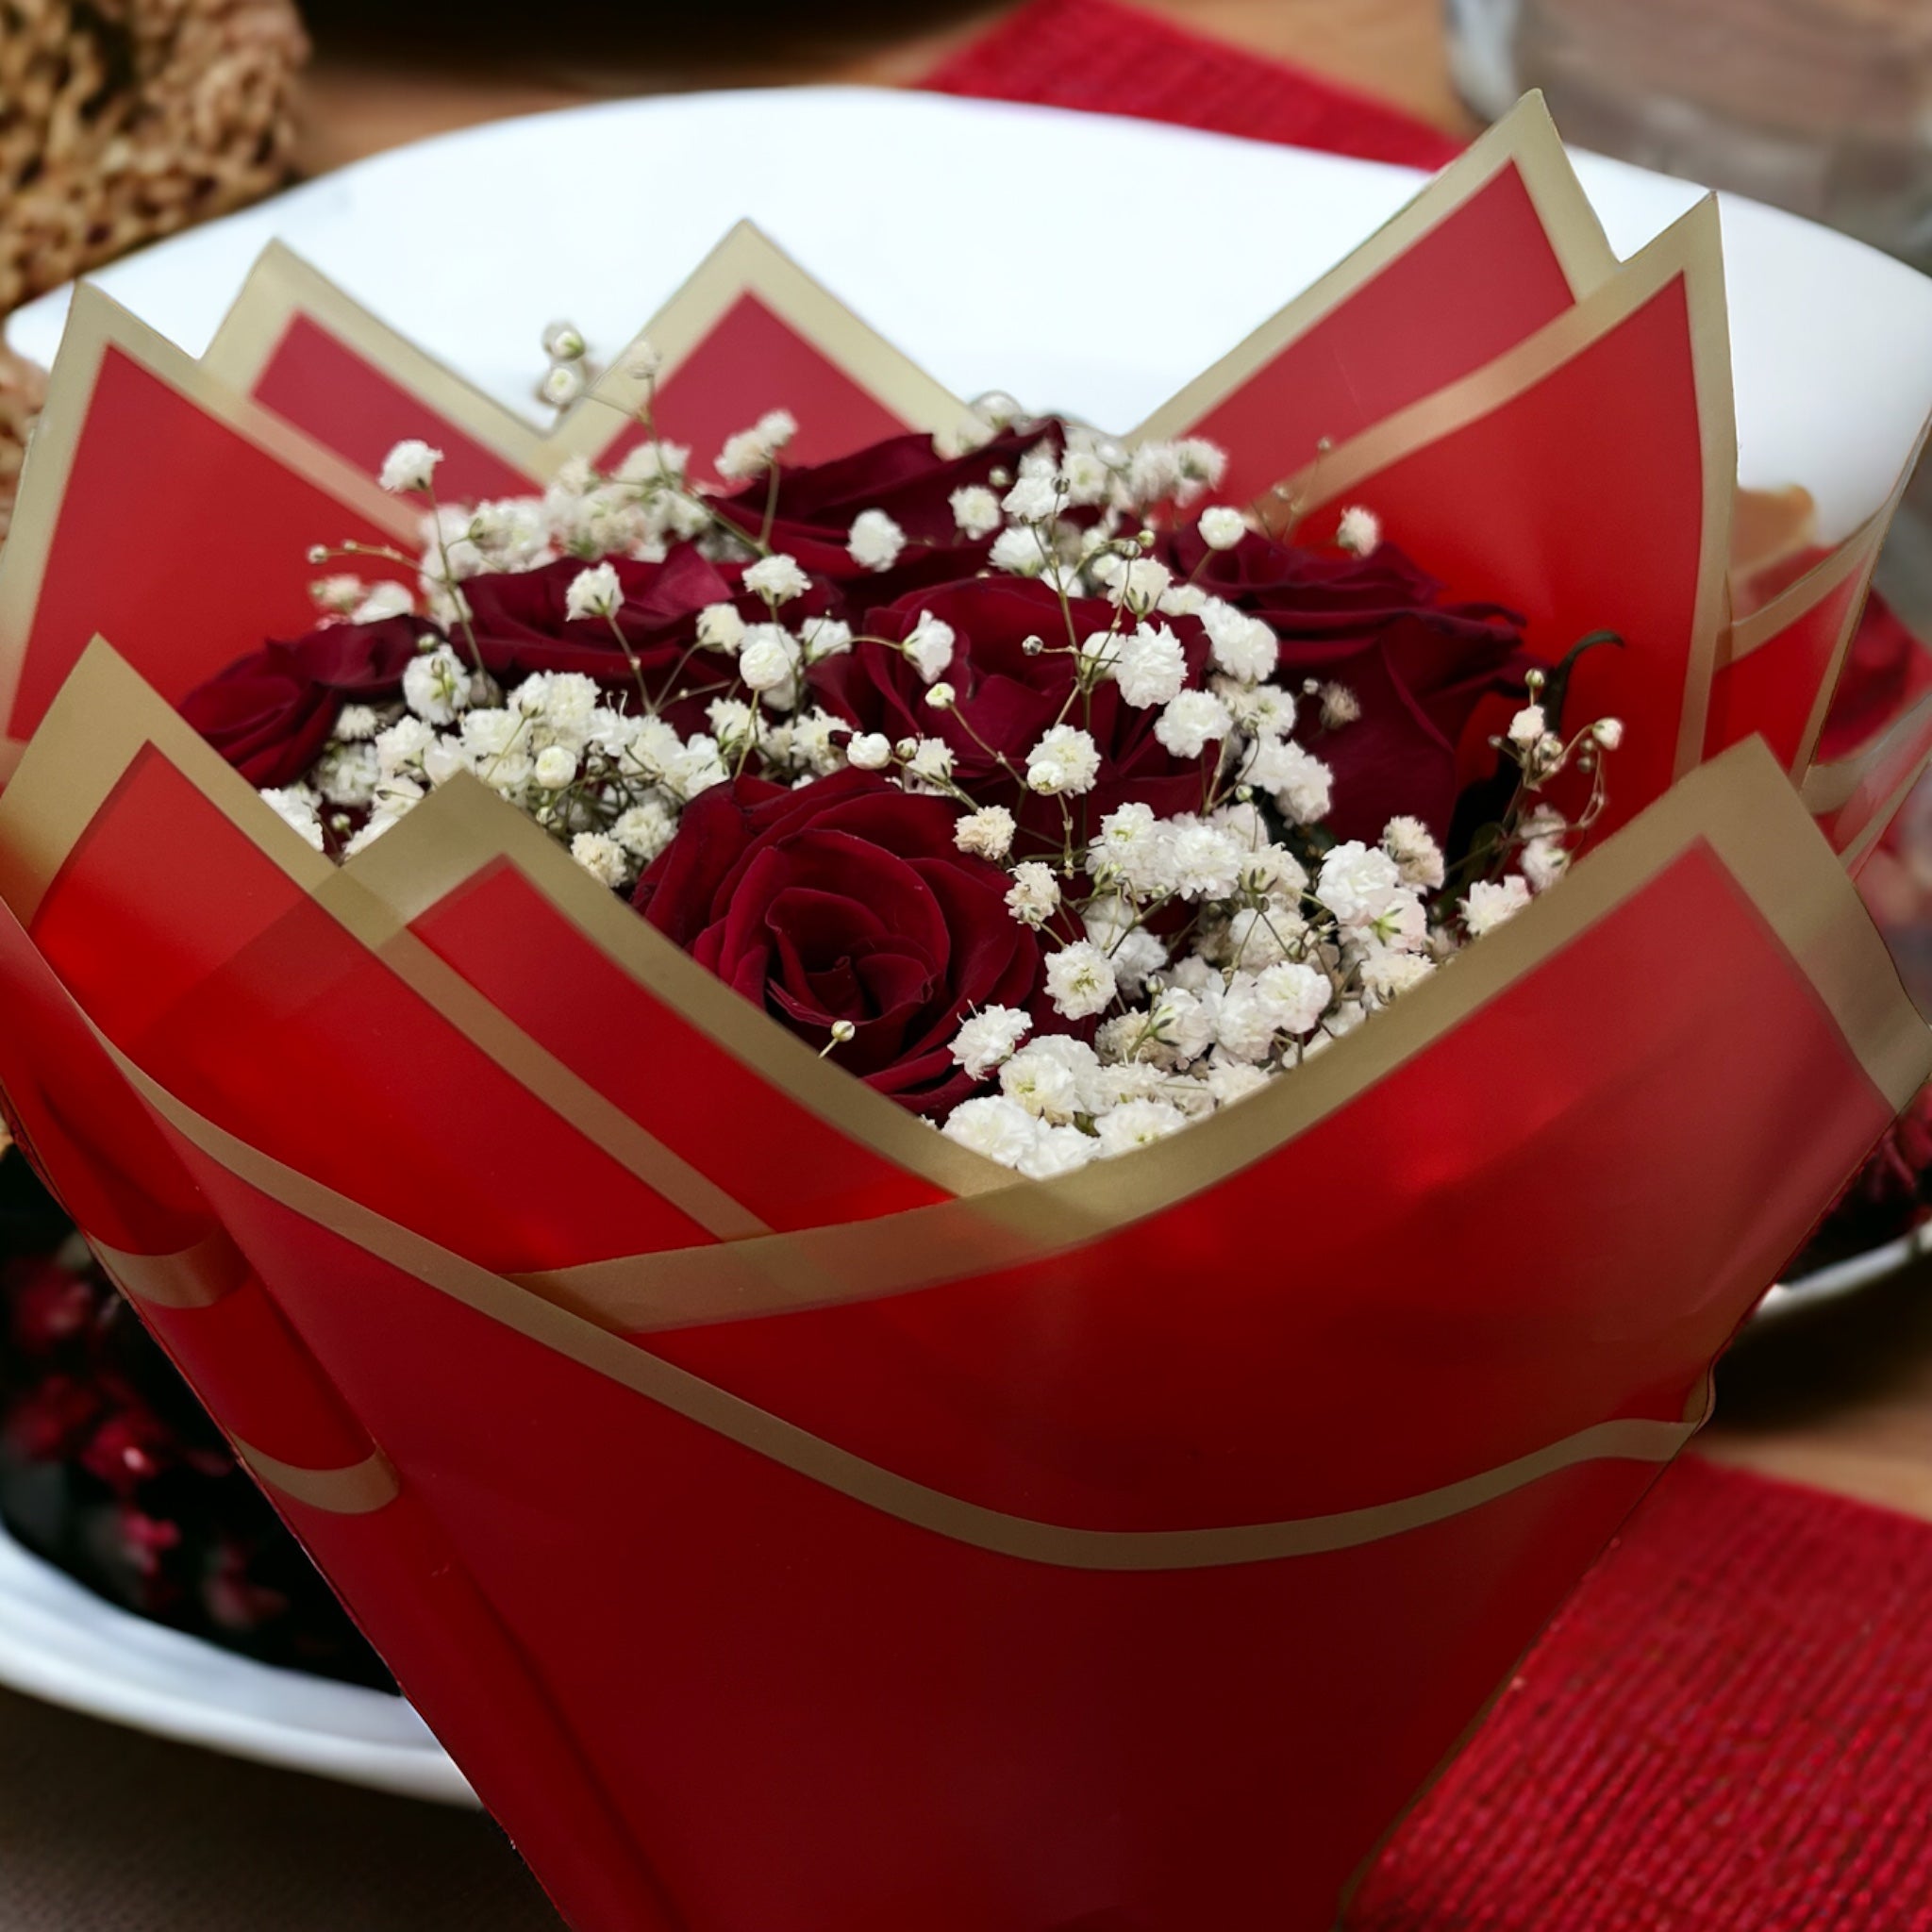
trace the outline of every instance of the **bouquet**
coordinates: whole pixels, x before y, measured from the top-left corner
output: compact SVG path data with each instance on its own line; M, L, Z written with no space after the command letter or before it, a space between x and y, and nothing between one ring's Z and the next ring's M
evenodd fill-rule
M1129 436L943 393L744 231L602 373L567 326L550 336L553 431L523 430L276 254L198 367L85 290L77 298L0 581L0 713L17 759L0 806L0 1086L20 1141L575 1924L590 1929L1317 1926L1595 1552L1706 1413L1713 1357L1932 1069L1932 1054L1851 878L1932 745L1910 698L1829 768L1815 761L1889 504L1740 621L1727 571L1737 489L1717 225L1709 204L1618 264L1531 102L1366 246Z

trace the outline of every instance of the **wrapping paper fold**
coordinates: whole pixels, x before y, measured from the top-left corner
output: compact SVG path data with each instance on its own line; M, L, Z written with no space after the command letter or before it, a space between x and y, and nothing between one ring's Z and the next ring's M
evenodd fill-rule
M1282 523L1363 501L1456 588L1519 604L1546 659L1604 623L1625 643L1585 661L1576 704L1626 718L1613 833L1518 918L1289 1079L1163 1143L1041 1184L978 1160L845 1075L696 967L482 786L453 780L341 869L320 858L175 717L169 701L282 623L308 544L391 514L349 468L395 435L441 438L481 489L531 481L624 420L590 404L546 439L515 430L283 256L267 258L205 369L85 297L0 585L0 671L18 762L0 807L0 1090L20 1140L581 1932L1187 1932L1205 1924L1313 1931L1592 1557L1707 1412L1712 1358L1932 1066L1929 1043L1848 875L1932 749L1932 715L1907 703L1847 759L1814 758L1887 513L1736 624L1727 579L1735 469L1716 217L1707 206L1624 265L1611 259L1534 104L1155 422L1164 433L1259 421L1257 497ZM741 425L778 328L820 361L824 447L960 410L741 232L651 330L698 437ZM154 541L114 519L154 473L139 426L166 418L200 451ZM212 611L182 608L183 547L245 516L251 549ZM1457 276L1494 294L1460 334L1437 327ZM112 532L125 564L105 582L79 566Z

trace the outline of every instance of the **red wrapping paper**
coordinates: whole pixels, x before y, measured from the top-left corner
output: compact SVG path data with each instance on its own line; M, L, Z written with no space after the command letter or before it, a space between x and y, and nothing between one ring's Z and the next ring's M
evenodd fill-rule
M173 608L179 525L119 527L118 636L83 653L40 564L114 529L84 470L30 472L29 544L0 566L0 666L47 699L0 809L0 1084L16 1133L580 1932L1186 1932L1205 1923L1314 1932L1603 1542L1705 1414L1712 1358L1932 1066L1932 1052L1847 874L1932 746L1932 724L1907 705L1840 769L1812 759L1868 558L1851 547L1737 626L1725 576L1734 474L1715 227L1701 214L1581 289L1538 218L1525 275L1550 296L1417 394L1412 331L1366 332L1362 378L1380 409L1312 469L1283 448L1283 517L1365 501L1460 591L1520 602L1547 660L1601 623L1625 631L1578 676L1578 714L1626 718L1613 794L1620 828L1509 924L1289 1079L1158 1145L1041 1184L981 1162L851 1079L708 976L482 786L455 779L340 870L312 853L169 708L212 648ZM267 557L310 542L329 452L179 370L171 391L214 425L194 516L247 515ZM707 265L671 368L743 369L738 319L784 275L740 239ZM1441 190L1370 273L1338 272L1331 298L1433 274ZM84 438L119 433L92 367L56 399ZM399 408L424 372L343 323L384 376L362 395ZM231 615L260 626L281 582L265 565ZM876 425L833 388L825 420L860 440ZM841 361L875 403L905 369ZM1267 353L1314 341L1292 305Z

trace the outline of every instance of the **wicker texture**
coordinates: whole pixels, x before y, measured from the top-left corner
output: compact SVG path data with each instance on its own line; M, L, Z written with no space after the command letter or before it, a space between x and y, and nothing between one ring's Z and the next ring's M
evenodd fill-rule
M0 0L0 313L134 246L243 205L282 183L290 173L294 77L308 50L293 0ZM0 350L0 538L10 513L25 427L39 400L39 377Z

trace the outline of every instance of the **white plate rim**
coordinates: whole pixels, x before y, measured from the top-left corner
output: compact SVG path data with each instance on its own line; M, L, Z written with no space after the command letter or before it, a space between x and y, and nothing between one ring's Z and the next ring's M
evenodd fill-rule
M390 1693L261 1663L108 1603L26 1549L0 1523L0 1684L84 1714L262 1764L450 1806L475 1807L473 1790L408 1703Z

